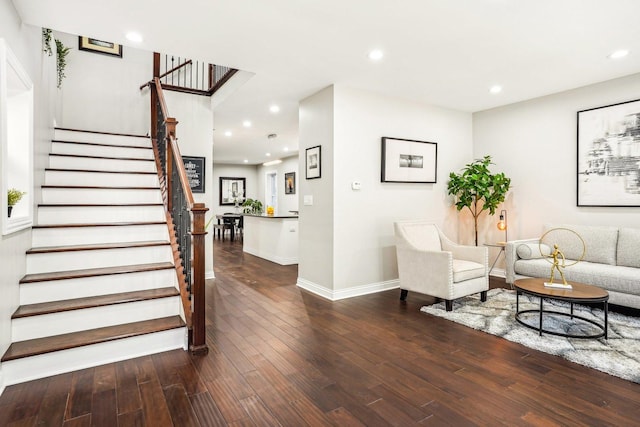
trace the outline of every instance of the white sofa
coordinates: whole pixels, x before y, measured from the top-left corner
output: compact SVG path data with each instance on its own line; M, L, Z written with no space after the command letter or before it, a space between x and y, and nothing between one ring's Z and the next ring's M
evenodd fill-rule
M566 228L574 231L580 235L584 241L586 248L584 259L575 265L565 267L564 272L566 280L579 282L597 286L607 290L610 296L609 303L640 309L640 229L597 226L571 225L546 225L543 233L553 228ZM568 232L551 232L539 246L539 239L508 241L505 249L506 261L506 281L510 284L521 278L536 277L549 278L552 264L540 254L540 247L546 255L551 251L551 247L555 242L564 254L568 264L580 257L583 249L579 239Z

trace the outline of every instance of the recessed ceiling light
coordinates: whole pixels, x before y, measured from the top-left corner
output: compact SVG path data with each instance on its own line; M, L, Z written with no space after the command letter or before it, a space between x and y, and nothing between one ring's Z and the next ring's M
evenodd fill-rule
M373 61L378 61L382 59L384 55L384 54L381 50L377 49L373 49L375 50L370 51L368 55L369 59Z
M232 132L231 131L227 131L223 134L228 137L232 136Z
M271 153L266 153L265 155L268 157L272 156L271 155Z
M283 151L284 150L286 152L290 151L289 150L288 147L284 147Z
M608 54L608 58L613 59L619 59L625 57L629 54L629 51L624 49L619 50L615 51L609 55Z
M136 32L128 32L126 35L127 40L132 41L130 42L140 43L144 40L143 39L142 35Z
M244 120L242 124L244 126L242 127L248 128L252 126L252 125L251 121L247 120Z
M263 166L269 166L277 164L282 163L282 160L278 160L280 159L276 160L275 160L263 163Z
M493 94L497 94L501 92L502 90L502 86L498 85L493 85L495 86L490 87L489 91Z
M248 163L248 159L244 159L243 161L244 163Z
M273 113L278 113L280 111L280 107L279 106L274 104L269 107L269 110Z

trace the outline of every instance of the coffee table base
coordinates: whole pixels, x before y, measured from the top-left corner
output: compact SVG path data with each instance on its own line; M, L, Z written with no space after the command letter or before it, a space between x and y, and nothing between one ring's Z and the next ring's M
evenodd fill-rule
M606 323L604 325L590 319L580 316L562 312L545 310L542 311L543 314L553 314L565 316L588 322L599 328L603 332L591 335L582 335L566 334L559 332L549 330L536 326L528 324L520 318L520 314L531 313L540 313L539 310L532 309L530 310L524 310L516 312L516 320L522 325L531 329L538 331L540 336L544 333L564 337L571 338L590 339L594 339L603 337L607 340Z

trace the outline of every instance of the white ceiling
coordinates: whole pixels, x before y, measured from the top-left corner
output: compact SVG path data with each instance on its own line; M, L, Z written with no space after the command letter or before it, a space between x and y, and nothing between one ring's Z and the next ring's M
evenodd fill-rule
M145 41L135 47L154 51L174 53L248 71L256 74L215 109L215 160L240 164L246 157L253 165L270 159L264 156L267 150L273 153L271 159L285 156L284 146L297 151L298 101L331 84L345 85L418 102L469 112L474 112L640 72L640 0L424 0L197 0L178 2L155 0L55 0L13 0L25 23L130 45L124 35L133 29L143 35ZM372 63L366 56L372 48L382 49L386 55L380 62ZM630 56L619 60L608 59L607 55L620 48L631 50ZM503 92L496 96L487 91L494 83L503 86ZM271 114L267 109L274 102L282 108L279 114ZM244 129L241 122L247 118L253 122L252 129ZM266 135L277 132L278 138L268 142ZM234 132L232 138L222 135L227 130Z

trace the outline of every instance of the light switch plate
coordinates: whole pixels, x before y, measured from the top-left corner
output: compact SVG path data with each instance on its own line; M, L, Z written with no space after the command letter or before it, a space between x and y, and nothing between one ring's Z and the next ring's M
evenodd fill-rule
M304 198L304 205L307 206L312 206L313 204L313 196L311 195L305 195Z

